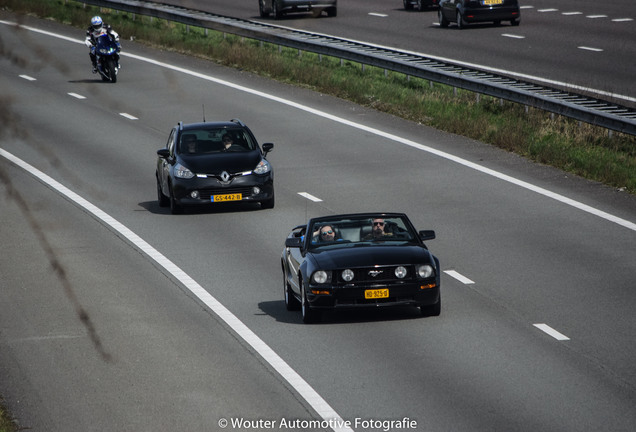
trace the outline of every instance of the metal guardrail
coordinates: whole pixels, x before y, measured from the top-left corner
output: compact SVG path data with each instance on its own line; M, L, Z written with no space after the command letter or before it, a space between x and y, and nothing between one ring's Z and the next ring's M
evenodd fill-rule
M296 30L169 5L141 0L81 0L85 3L158 18L198 27L234 34L240 36L378 67L529 106L623 133L636 135L636 110L599 99L479 70L416 54L333 37Z

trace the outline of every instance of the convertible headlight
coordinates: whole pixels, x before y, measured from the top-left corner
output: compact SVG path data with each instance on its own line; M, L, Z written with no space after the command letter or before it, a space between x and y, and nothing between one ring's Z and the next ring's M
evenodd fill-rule
M407 274L407 270L405 267L401 266L400 266L395 269L395 276L399 279L403 279Z
M341 274L342 279L346 282L348 282L352 281L354 277L354 273L353 271L349 269L345 269Z
M194 175L188 168L187 168L180 164L177 164L174 168L174 173L175 177L185 179L189 179L195 176Z
M314 272L312 276L312 281L317 284L324 284L330 282L331 276L330 278L330 273L325 272L327 271L320 270L315 272Z
M262 159L253 171L256 174L265 174L271 171L271 167L267 160L263 159Z
M419 277L424 278L428 278L434 275L434 270L432 266L428 264L424 264L426 265L417 265L416 268L417 273Z

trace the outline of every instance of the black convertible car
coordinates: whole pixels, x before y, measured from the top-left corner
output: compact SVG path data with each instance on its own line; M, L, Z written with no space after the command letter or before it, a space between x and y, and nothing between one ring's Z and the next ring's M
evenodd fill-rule
M423 316L439 316L441 309L439 261L428 249L424 242L435 238L435 231L417 231L404 213L365 213L327 216L310 219L306 225L297 226L287 237L281 259L285 303L288 310L301 310L303 321L307 323L318 321L323 310L397 306L418 306Z
M165 148L158 150L156 173L158 204L163 207L170 206L172 213L179 213L187 206L218 205L222 203L236 201L260 203L262 208L274 208L275 199L272 167L265 157L273 148L273 143L264 143L261 148L249 128L237 118L226 122L209 122L186 124L181 122L172 129Z

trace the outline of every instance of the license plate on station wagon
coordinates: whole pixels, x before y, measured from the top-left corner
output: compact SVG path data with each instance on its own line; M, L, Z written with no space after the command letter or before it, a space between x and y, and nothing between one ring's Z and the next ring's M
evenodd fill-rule
M239 194L232 194L214 195L211 197L211 201L214 202L238 201L242 200L242 194L238 193Z
M389 289L371 289L369 290L365 290L365 299L369 299L388 298L389 296Z
M503 0L482 0L482 4L485 5L493 5L502 4L503 2Z

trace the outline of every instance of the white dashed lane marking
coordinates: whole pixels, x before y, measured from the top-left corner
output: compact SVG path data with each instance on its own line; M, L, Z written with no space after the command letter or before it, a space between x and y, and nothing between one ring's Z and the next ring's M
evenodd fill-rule
M322 202L323 200L312 195L306 192L298 192L298 194L314 202Z
M456 271L454 270L447 270L443 272L454 278L462 283L466 285L472 284L476 283L475 282L468 278L462 275Z
M535 327L541 330L547 334L560 341L566 341L571 339L569 338L546 324L540 323L542 324L533 324Z

